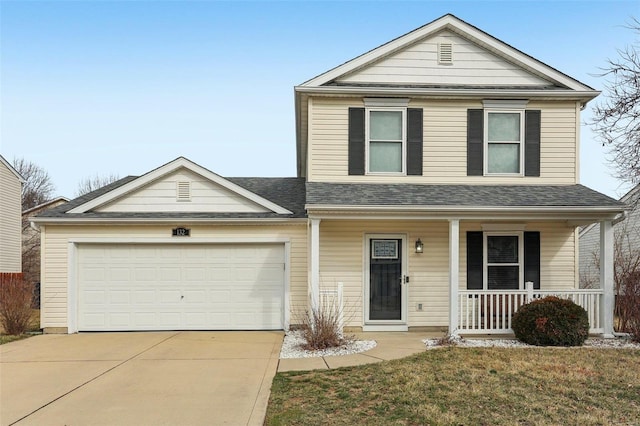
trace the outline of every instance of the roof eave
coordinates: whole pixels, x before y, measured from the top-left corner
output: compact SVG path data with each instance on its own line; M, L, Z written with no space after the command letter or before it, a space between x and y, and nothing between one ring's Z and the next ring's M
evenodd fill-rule
M405 206L375 205L349 205L327 204L307 204L305 207L310 217L317 213L325 213L335 212L341 214L374 214L378 213L387 214L445 214L453 217L471 214L486 214L543 216L556 215L572 217L585 215L612 219L625 211L625 207L605 206L478 206L466 206L444 205L440 206L426 205L409 205Z
M157 225L160 224L170 224L175 225L176 223L185 224L195 223L202 224L214 223L245 224L253 223L257 224L264 223L306 223L307 218L203 218L191 218L187 216L171 218L104 218L94 217L90 218L86 217L41 217L37 216L28 218L29 221L38 225L55 224L134 224L138 225L143 224Z
M489 88L442 88L400 87L350 86L325 86L317 87L295 86L296 93L322 95L391 96L415 96L450 99L455 98L463 99L478 98L521 98L578 100L585 104L599 95L602 92L595 90L589 90L579 91L567 89L511 89Z

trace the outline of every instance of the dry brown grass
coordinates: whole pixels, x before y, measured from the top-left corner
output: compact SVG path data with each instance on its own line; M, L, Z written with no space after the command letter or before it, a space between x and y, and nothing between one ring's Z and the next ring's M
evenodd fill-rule
M31 309L31 318L29 327L27 331L29 333L36 333L40 331L40 309ZM7 335L0 321L0 344L7 343L12 342L10 341L18 340L22 338L29 337L29 334L23 334L18 336L12 335Z
M640 350L626 350L573 348L472 348L444 347L400 360L333 370L279 373L274 380L266 421L267 425L338 425L353 424L376 425L463 425L556 425L637 424L640 417Z

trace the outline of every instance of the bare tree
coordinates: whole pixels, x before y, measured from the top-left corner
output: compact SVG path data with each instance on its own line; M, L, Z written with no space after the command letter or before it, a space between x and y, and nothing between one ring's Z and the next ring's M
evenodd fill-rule
M607 60L607 65L599 76L607 78L602 99L593 109L593 117L590 123L600 142L608 148L609 160L614 168L616 176L620 179L634 184L640 182L640 39L640 21L634 18L628 28L634 32L638 38L625 48L617 50L618 58Z
M23 158L14 158L13 163L14 168L18 171L25 180L22 190L22 210L24 211L50 200L55 189L55 187L47 171L38 165Z
M614 315L616 319L614 326L617 332L629 332L634 340L640 341L640 249L638 245L640 238L640 223L636 222L637 217L633 217L616 224L614 231L614 286L615 300ZM599 250L591 253L594 270L580 277L580 288L599 288L600 255ZM637 209L638 198L633 202Z
M104 176L96 175L92 177L87 177L81 180L76 191L75 197L78 197L93 191L109 184L118 180L119 176L116 174L111 174Z

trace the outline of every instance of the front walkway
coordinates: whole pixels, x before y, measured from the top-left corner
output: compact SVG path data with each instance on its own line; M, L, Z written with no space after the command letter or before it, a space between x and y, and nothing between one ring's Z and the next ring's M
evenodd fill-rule
M429 338L438 338L443 337L445 333L409 332L364 332L354 333L357 340L375 340L377 343L376 347L368 351L356 354L337 356L329 356L309 358L279 359L278 372L326 369L367 364L406 357L426 350L423 340Z

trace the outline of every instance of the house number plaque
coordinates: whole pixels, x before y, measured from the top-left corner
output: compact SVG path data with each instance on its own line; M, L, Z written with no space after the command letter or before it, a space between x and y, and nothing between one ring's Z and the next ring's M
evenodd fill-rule
M179 228L174 228L172 231L172 236L181 237L186 237L190 236L190 229L182 227L177 227Z

